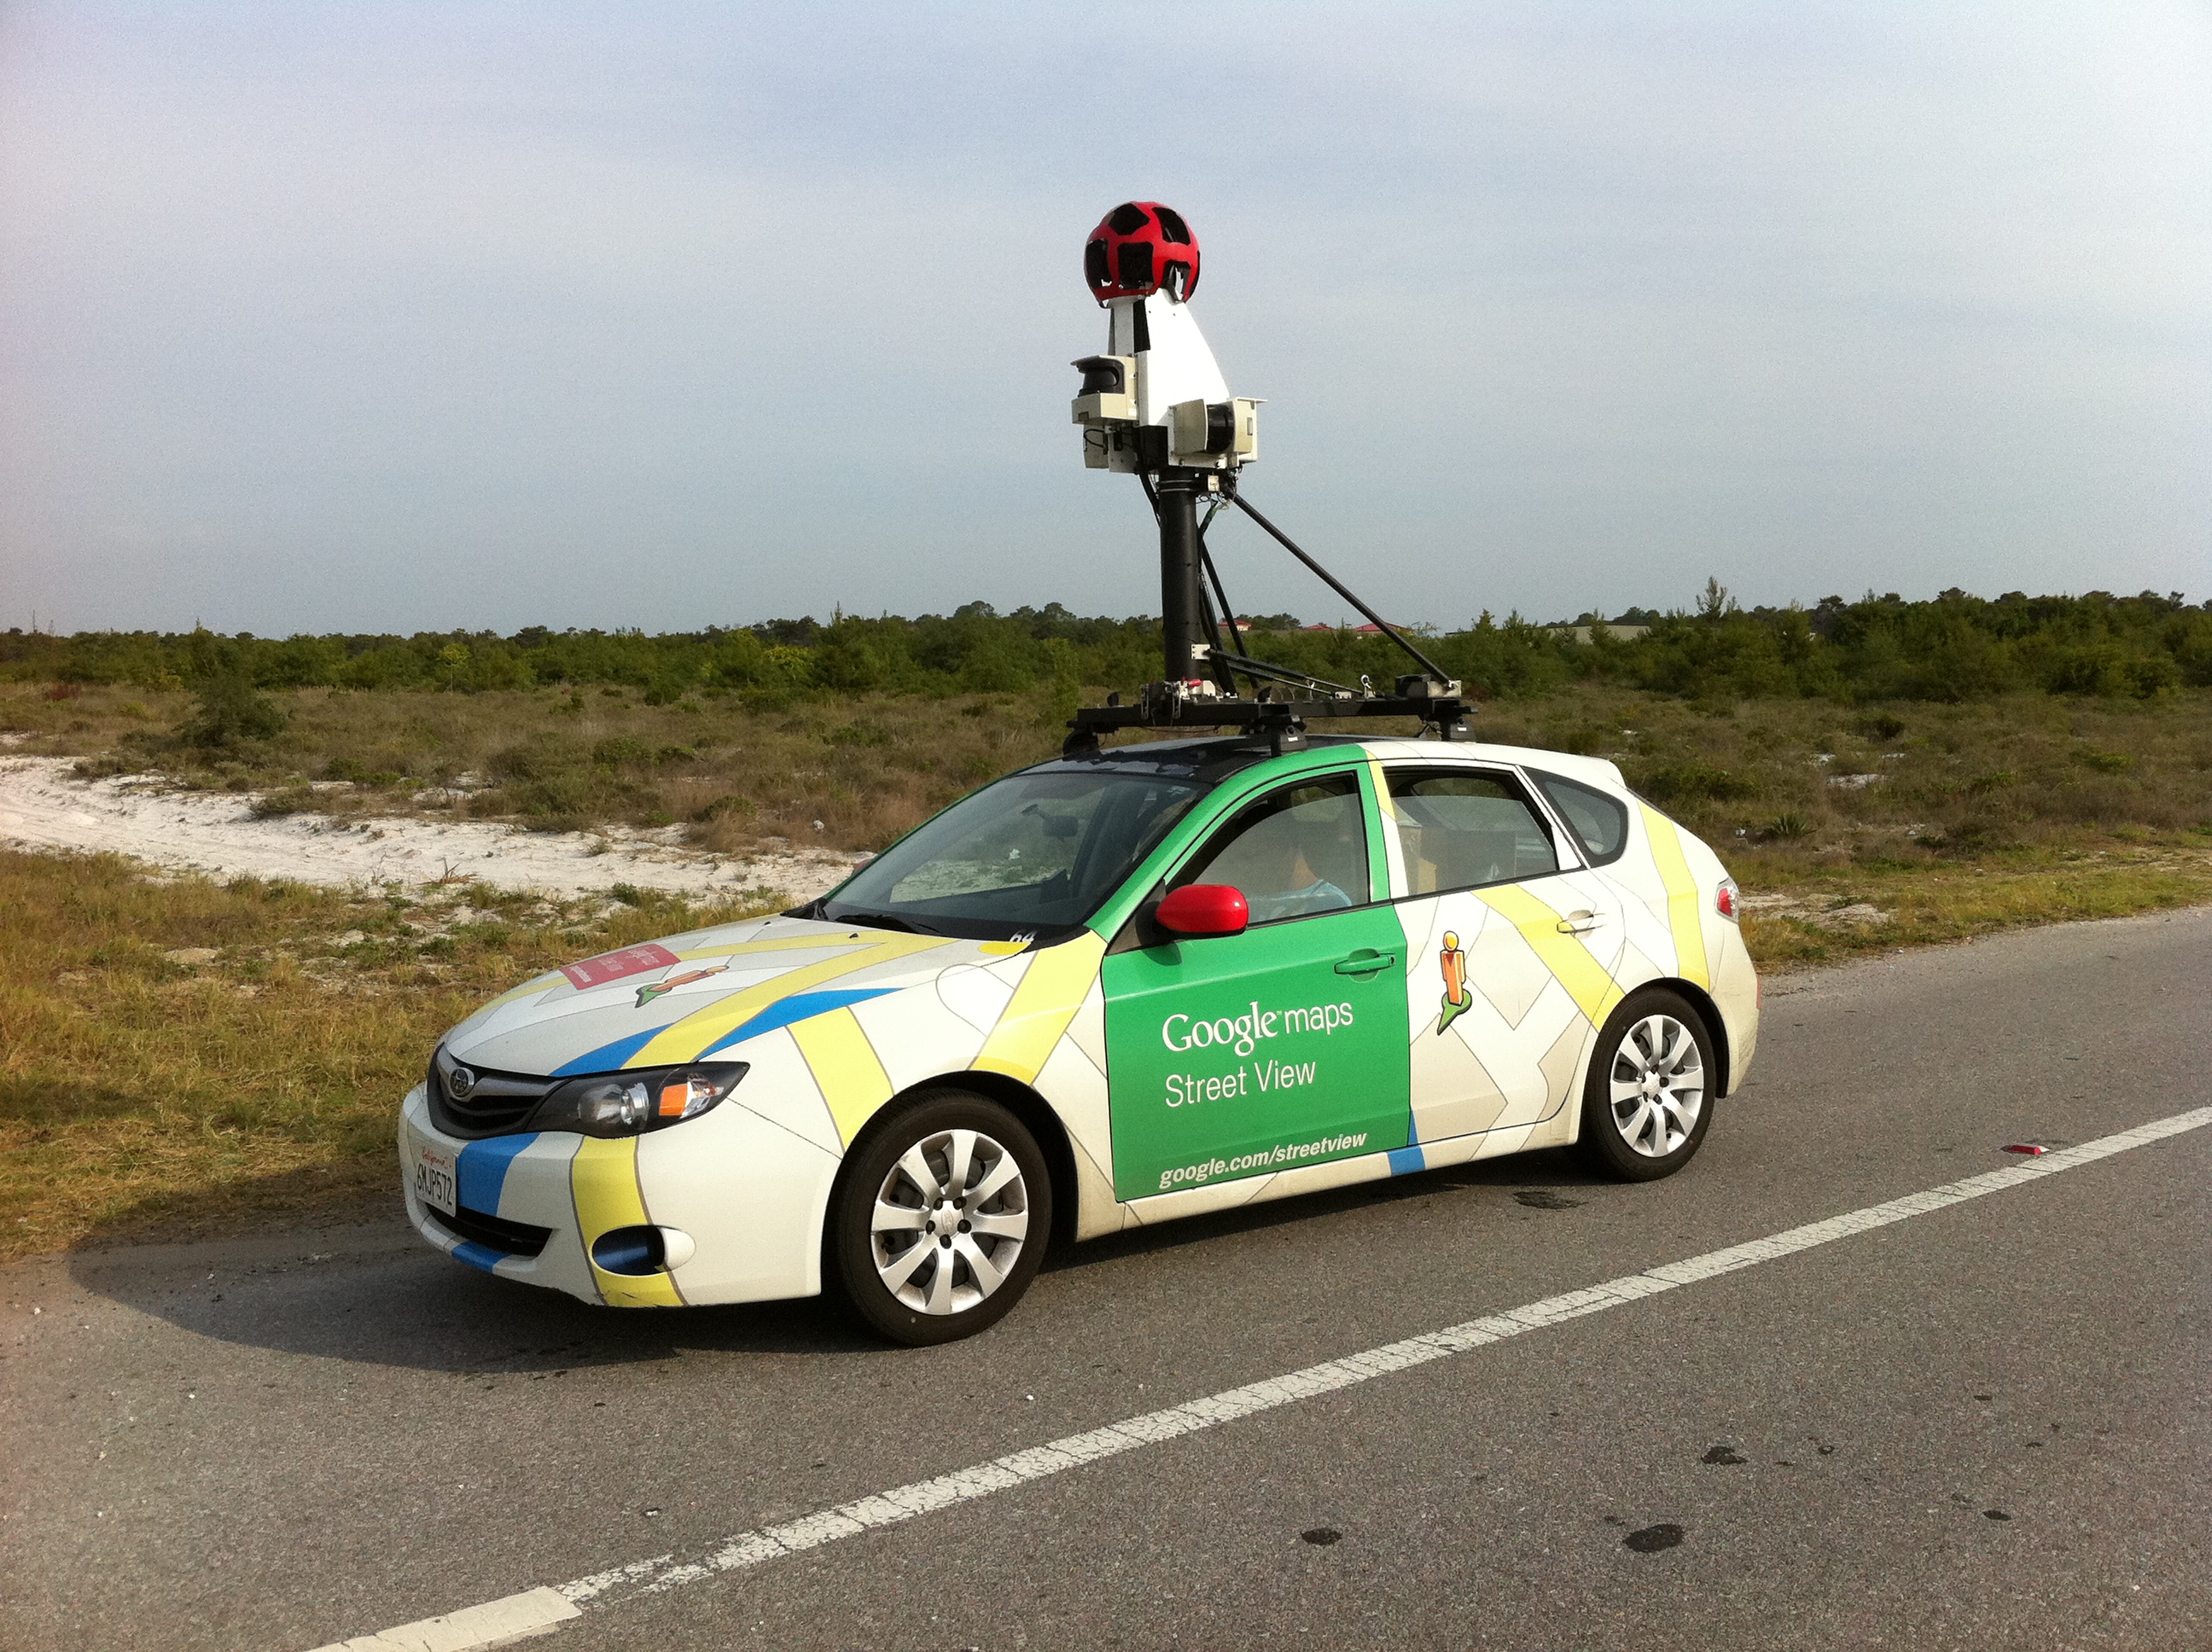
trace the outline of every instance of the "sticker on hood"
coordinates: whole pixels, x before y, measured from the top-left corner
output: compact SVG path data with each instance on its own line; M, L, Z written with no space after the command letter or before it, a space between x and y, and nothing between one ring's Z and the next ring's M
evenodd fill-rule
M677 954L659 944L647 943L597 956L563 967L561 972L580 991L632 975L672 966L680 962Z

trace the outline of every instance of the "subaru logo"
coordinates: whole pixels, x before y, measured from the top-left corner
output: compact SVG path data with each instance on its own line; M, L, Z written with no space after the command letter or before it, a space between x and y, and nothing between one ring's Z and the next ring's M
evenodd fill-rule
M478 1081L477 1076L470 1067L456 1066L447 1078L447 1085L450 1096L456 1100L466 1100L476 1087Z

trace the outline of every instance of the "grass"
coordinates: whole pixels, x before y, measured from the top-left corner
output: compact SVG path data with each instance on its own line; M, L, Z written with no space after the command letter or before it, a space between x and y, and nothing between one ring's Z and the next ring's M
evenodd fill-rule
M418 1078L439 1034L491 994L560 962L679 929L752 914L759 907L697 908L644 890L631 902L555 902L483 890L428 899L349 895L272 881L153 878L117 857L63 857L0 852L0 912L5 912L10 969L0 984L0 1258L53 1248L105 1235L208 1231L390 1191L395 1104Z
M708 696L655 706L628 689L501 691L475 695L306 689L271 696L287 714L281 733L211 752L181 743L189 708L183 696L94 686L58 701L36 685L0 684L0 724L20 752L76 755L88 774L158 769L185 787L256 793L265 812L458 814L552 829L682 824L698 846L726 855L793 841L874 850L983 780L1054 753L1062 729L1039 701L1009 694L805 701L775 710ZM1786 884L1844 865L1893 859L1935 868L2027 848L2093 850L2114 834L2212 835L2212 689L2186 689L2145 701L2023 694L1964 702L1846 706L1823 700L1766 699L1709 704L1588 683L1540 699L1486 704L1475 721L1480 738L1605 756L1619 762L1632 784L1726 852L1758 847L1765 874Z
M1785 905L1748 913L1742 922L1747 945L1763 971L1841 961L1852 957L1960 939L2010 928L2130 914L2212 901L2212 847L2118 845L2108 850L2021 853L1949 869L1856 867L1826 876L1799 877ZM1731 870L1757 877L1758 863L1738 856Z
M443 814L567 832L617 822L647 828L681 823L697 847L726 854L793 842L874 849L987 780L1056 753L1064 729L1015 695L961 695L938 701L888 695L754 710L727 696L652 705L631 689L499 691L474 695L306 689L270 696L288 715L281 733L214 750L193 749L173 733L188 720L185 696L93 686L63 701L31 685L0 684L0 727L24 736L14 750L77 756L88 775L158 769L191 788L261 793L264 813Z
M411 900L256 882L151 878L120 860L0 853L0 911L11 968L0 986L0 1257L108 1236L216 1230L390 1193L392 1113L441 1030L486 997L555 963L723 916L630 887L609 902L557 903L474 890ZM2212 902L2212 689L2127 701L2028 695L1948 705L1765 700L1708 705L1589 684L1548 698L1484 707L1481 738L1610 756L1636 786L1720 849L1751 901L1744 932L1762 968L1793 967L2034 924ZM257 793L265 811L453 812L550 828L683 823L700 846L729 854L783 839L874 849L979 782L1055 750L1060 729L1033 701L1009 694L812 702L764 710L708 698L652 707L628 690L439 694L309 689L274 696L288 717L280 734L214 753L182 745L183 695L94 687L58 700L34 685L0 685L0 722L15 751L76 755L90 773L161 768L184 785Z

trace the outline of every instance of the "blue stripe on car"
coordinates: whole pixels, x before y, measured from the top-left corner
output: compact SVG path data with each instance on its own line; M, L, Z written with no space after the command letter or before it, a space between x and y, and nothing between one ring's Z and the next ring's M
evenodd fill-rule
M882 996L896 988L829 990L793 994L775 1003L715 1042L694 1059L700 1059L744 1040L808 1017ZM647 1043L676 1023L672 1023L598 1047L555 1069L552 1076L560 1078L618 1071Z
M1389 1151L1389 1170L1392 1175L1404 1174L1420 1170L1425 1168L1424 1150L1419 1145L1412 1145L1404 1148Z
M674 1023L671 1023L601 1046L556 1068L551 1076L561 1077L617 1071L648 1042Z
M704 1056L750 1038L804 1019L886 994L891 988L829 990L793 994L771 1005L717 1041L701 1054Z
M506 1254L475 1242L465 1242L455 1248L451 1254L455 1259L487 1272L491 1272L501 1260L505 1260Z
M513 1158L537 1139L536 1133L468 1142L462 1147L458 1162L459 1202L465 1206L487 1215L496 1216L505 1177Z

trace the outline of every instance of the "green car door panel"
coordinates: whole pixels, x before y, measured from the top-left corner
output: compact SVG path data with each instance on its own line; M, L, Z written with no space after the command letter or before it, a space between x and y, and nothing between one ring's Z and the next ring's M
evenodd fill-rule
M1348 770L1301 778L1242 805L1170 881L1231 884L1246 893L1256 925L1240 935L1175 941L1108 957L1103 971L1116 1197L1128 1200L1331 1158L1406 1146L1410 1122L1409 1060L1403 968L1407 939L1394 907L1370 902L1373 792L1363 774Z
M1385 905L1318 914L1226 937L1171 944L1108 957L1104 969L1113 1151L1117 1198L1128 1200L1294 1164L1406 1146L1410 1118L1409 1057L1401 966L1406 941L1394 908Z

